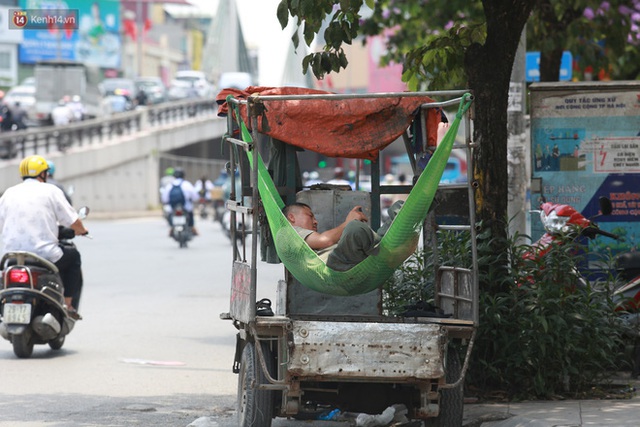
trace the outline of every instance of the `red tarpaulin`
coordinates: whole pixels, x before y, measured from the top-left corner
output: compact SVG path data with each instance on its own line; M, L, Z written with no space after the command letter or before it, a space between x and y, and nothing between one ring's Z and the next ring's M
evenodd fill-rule
M397 96L385 97L334 99L276 100L262 99L265 109L258 117L258 131L289 144L332 157L376 159L379 151L400 137L415 118L420 105L434 101L426 96ZM222 90L215 99L219 105L218 116L225 116L229 113L225 98L230 94L239 99L246 99L251 96L332 94L329 92L305 88L287 87L257 87L251 86L243 90L229 88ZM427 122L428 146L435 146L437 139L437 128L442 116L438 109L428 109L426 118ZM251 129L251 124L248 119L246 105L240 104L240 113L245 124Z

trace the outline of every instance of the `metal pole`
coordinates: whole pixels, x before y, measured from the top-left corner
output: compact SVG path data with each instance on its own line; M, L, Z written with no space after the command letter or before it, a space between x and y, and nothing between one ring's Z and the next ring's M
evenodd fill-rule
M527 234L527 214L528 210L527 203L527 194L529 186L529 153L528 140L524 120L526 101L525 65L526 59L526 26L523 30L513 66L509 91L508 118L508 144L507 148L508 176L508 205L509 235L514 236L517 232L521 235Z
M137 33L137 61L136 76L140 77L142 75L143 53L142 39L143 33L143 29L144 23L142 17L143 10L142 5L142 0L137 0L136 9L136 25L138 30Z

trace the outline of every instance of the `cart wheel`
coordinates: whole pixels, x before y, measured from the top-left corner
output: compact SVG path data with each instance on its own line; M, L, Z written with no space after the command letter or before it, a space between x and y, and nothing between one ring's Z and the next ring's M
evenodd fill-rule
M274 391L263 390L259 390L254 387L258 384L263 384L267 383L265 375L260 366L256 352L255 343L251 342L247 342L243 350L239 375L238 390L238 414L240 427L271 427L274 409ZM270 368L272 358L270 349L267 344L262 343L262 350L267 362L267 366Z
M461 427L463 423L464 397L463 388L462 383L455 388L442 390L440 398L440 411L438 417L427 419L425 423L426 427ZM459 357L455 348L450 346L447 351L446 368L446 379L448 384L456 381L460 378L461 372L461 366Z

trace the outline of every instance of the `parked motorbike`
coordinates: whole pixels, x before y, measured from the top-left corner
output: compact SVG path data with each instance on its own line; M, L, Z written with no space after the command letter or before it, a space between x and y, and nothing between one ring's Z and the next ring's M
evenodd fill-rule
M177 205L171 212L171 237L178 242L180 248L188 248L188 243L193 237L192 231L188 224L187 213L181 205Z
M525 258L532 259L539 259L551 250L554 245L564 244L567 235L576 238L583 236L592 239L599 235L618 240L619 236L600 229L595 219L601 216L610 215L612 211L611 200L602 196L599 200L600 208L600 213L590 218L586 218L572 206L547 202L543 198L539 211L541 220L546 232L541 238L532 245L532 250L524 254ZM635 344L635 359L632 375L637 376L640 372L640 254L633 252L617 254L615 261L617 280L612 296L616 311L621 321L621 326L625 328L624 335L634 340ZM586 281L575 267L572 272L578 279L578 286L586 286Z
M51 349L58 350L63 346L66 337L73 329L78 317L67 310L64 299L64 287L56 265L36 254L24 251L6 252L0 260L0 268L2 272L2 287L0 291L0 336L12 343L14 354L20 358L30 358L35 344L48 344ZM75 245L70 241L76 234L71 228L60 227L59 234L60 245ZM80 301L80 290L73 298L73 305L77 308ZM89 211L86 206L79 210L80 217L85 218Z

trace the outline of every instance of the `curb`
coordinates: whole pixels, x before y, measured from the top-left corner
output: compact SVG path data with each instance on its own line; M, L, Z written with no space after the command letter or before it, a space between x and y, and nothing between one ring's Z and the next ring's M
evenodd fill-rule
M162 210L156 209L158 210L134 211L122 211L100 212L95 212L91 211L88 215L87 220L114 220L119 219L142 218L153 217L162 218L163 214Z

